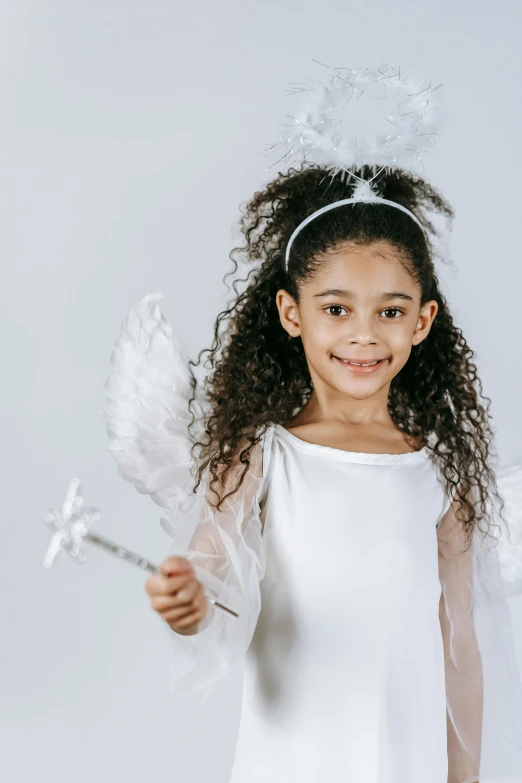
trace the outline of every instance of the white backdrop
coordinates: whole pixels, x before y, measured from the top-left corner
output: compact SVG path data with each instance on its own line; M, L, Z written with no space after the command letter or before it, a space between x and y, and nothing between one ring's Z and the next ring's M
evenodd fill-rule
M169 649L162 621L153 613L143 587L146 574L91 547L85 566L62 560L50 571L41 565L49 534L41 519L47 508L59 505L70 477L80 476L86 503L101 506L100 532L159 562L170 546L152 502L118 477L99 411L111 351L125 314L148 291L163 290L162 309L191 355L209 343L213 321L224 300L223 274L227 271L239 206L271 177L261 151L279 135L287 108L286 85L320 74L313 58L334 67L375 64L410 65L422 79L440 83L449 125L427 164L426 175L455 206L457 216L450 246L456 267L440 269L441 280L458 322L475 352L485 392L491 399L501 462L522 456L520 258L520 36L522 7L516 0L438 0L352 3L341 0L178 2L172 0L3 0L0 6L1 193L2 217L2 405L1 674L1 750L3 779L12 783L105 783L162 780L180 783L226 783L237 725L240 671L232 674L203 712L191 702L177 702L168 692Z

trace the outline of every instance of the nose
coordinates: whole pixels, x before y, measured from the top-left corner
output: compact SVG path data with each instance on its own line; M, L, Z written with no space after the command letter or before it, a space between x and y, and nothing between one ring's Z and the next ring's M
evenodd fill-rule
M379 329L379 325L375 323L374 319L371 315L365 316L363 314L353 315L347 320L346 329L346 339L351 343L355 343L365 345L377 344L379 341L378 333Z

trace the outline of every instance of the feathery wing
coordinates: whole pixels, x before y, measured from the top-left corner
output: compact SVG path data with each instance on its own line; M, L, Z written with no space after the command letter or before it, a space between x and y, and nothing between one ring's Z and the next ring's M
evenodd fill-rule
M188 405L192 392L190 372L169 323L161 313L157 301L164 297L161 292L149 293L130 311L122 325L121 332L111 355L111 369L105 384L105 403L101 408L110 442L109 450L117 462L118 471L123 478L132 483L140 493L150 495L159 506L172 511L191 493L194 483L191 471L191 447L194 442L188 428L192 420Z
M507 594L512 595L522 595L522 461L520 460L512 464L500 467L497 471L497 480L499 491L505 501L504 514L508 530L499 517L499 523L502 529L498 537L498 550L500 563Z

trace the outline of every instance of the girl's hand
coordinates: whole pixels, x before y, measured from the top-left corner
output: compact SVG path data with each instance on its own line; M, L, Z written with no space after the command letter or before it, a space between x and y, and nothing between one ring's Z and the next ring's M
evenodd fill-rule
M197 580L190 562L185 558L177 556L168 558L160 564L161 574L154 574L145 582L145 589L150 597L152 607L168 624L175 631L188 636L197 633L199 623L203 620L206 615L208 607L202 584Z

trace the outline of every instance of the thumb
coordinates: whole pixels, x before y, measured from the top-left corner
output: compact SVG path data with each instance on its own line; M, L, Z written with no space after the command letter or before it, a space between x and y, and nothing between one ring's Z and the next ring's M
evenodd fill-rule
M194 569L188 559L181 556L171 556L164 561L160 566L160 570L167 576L180 575L184 573L194 573Z

